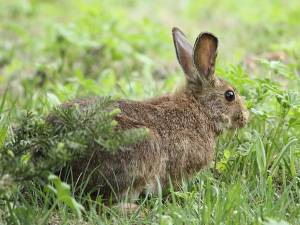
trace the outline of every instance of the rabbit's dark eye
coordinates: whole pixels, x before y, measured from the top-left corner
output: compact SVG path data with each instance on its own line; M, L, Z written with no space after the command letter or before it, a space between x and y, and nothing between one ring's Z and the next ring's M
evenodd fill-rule
M228 90L224 93L225 97L226 100L231 102L231 101L235 100L235 94L232 90Z

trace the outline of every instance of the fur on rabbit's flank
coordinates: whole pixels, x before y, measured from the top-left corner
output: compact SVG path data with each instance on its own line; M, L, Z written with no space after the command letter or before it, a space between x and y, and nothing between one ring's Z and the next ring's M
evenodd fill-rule
M185 86L175 93L142 101L121 100L117 102L122 112L115 117L118 122L118 129L128 129L140 127L146 128L150 131L146 139L130 146L125 150L112 153L99 149L85 159L81 159L72 163L73 180L79 179L86 170L91 173L86 189L88 191L94 190L105 199L112 199L116 202L125 198L130 202L135 201L142 192L156 193L159 185L164 191L171 183L175 189L182 183L182 179L188 179L208 164L213 158L216 139L224 129L232 129L244 127L248 119L248 112L241 97L233 86L227 82L217 77L215 73L215 63L217 54L218 40L212 33L200 33L192 47L184 34L177 28L173 28L172 32L177 58L185 76ZM66 103L64 104L70 106L75 102L82 106L93 104L93 100L88 99Z

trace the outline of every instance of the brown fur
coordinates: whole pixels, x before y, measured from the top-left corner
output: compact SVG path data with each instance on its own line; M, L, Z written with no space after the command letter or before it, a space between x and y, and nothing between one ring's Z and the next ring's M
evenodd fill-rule
M228 83L216 77L214 73L214 68L217 46L217 39L211 33L203 33L199 35L194 48L190 45L183 34L178 28L173 28L173 36L178 60L181 65L186 76L186 85L179 91L174 94L143 101L135 101L123 100L117 103L122 112L115 118L118 122L118 129L129 129L143 126L149 130L149 136L143 141L122 149L114 154L99 149L91 156L73 163L73 176L78 179L86 169L88 175L92 172L90 181L88 183L87 190L94 190L107 197L111 195L117 200L122 199L129 192L128 198L132 201L136 199L140 193L144 191L157 192L158 181L163 189L167 188L170 180L176 188L183 179L189 179L212 160L214 153L214 147L217 136L226 128L235 128L242 127L247 123L248 114L239 95L235 92L236 96L235 100L230 102L224 98L224 93L228 90L235 90ZM93 104L93 99L76 101L82 106ZM66 103L67 107L74 103Z

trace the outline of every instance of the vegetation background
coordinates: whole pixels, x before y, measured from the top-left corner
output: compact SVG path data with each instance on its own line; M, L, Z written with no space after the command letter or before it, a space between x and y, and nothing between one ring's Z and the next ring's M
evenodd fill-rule
M229 0L224 1L208 0L147 1L129 0L0 0L0 94L2 103L0 107L0 142L2 146L13 125L19 121L26 110L38 115L46 115L55 106L67 100L78 97L96 95L110 95L116 98L144 99L173 91L182 84L184 78L176 59L171 34L171 28L178 25L193 42L200 31L214 32L220 40L217 73L234 84L247 101L247 106L251 112L251 120L248 127L238 132L226 132L219 140L216 150L216 159L209 168L199 173L192 182L183 186L182 191L172 192L167 200L159 196L141 200L141 210L133 215L123 215L112 209L101 206L101 202L88 200L86 196L72 196L72 192L56 177L49 178L53 192L49 192L49 186L31 182L28 187L30 191L25 196L19 185L9 186L4 171L0 175L0 223L21 224L42 224L48 222L54 224L188 224L300 224L300 144L298 139L300 135L300 98L299 94L300 80L300 2L296 0L283 1ZM104 213L97 213L100 204Z

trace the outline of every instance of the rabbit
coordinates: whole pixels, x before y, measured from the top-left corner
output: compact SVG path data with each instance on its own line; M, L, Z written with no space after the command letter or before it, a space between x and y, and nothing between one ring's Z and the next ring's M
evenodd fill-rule
M159 190L158 186L163 190L167 190L171 185L175 188L179 188L183 180L189 180L198 172L212 161L214 154L214 148L217 137L226 129L244 128L248 120L249 114L244 104L243 99L232 85L215 75L215 63L217 55L218 39L211 33L206 32L200 33L193 47L179 28L173 27L172 32L177 59L185 75L185 85L174 93L142 101L120 100L116 102L121 111L115 118L118 123L118 129L147 128L149 134L144 140L126 147L119 151L112 153L99 149L95 150L93 154L85 159L79 159L72 163L72 173L75 178L81 177L84 170L91 174L86 189L90 191L93 190L104 196L103 199L111 199L116 202L126 199L127 203L134 203L142 193L146 192L156 194ZM76 103L83 107L93 103L95 99L91 98L65 103L69 106Z

